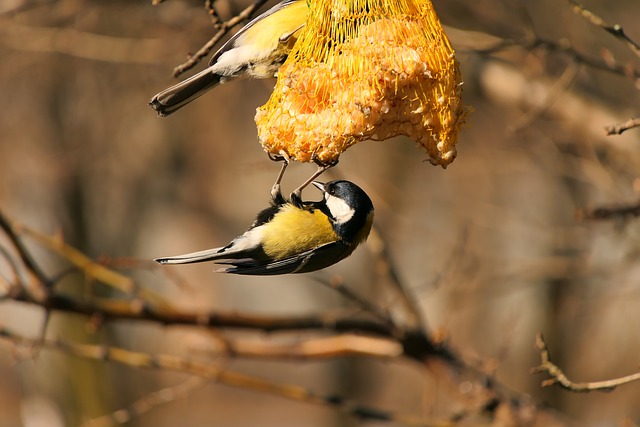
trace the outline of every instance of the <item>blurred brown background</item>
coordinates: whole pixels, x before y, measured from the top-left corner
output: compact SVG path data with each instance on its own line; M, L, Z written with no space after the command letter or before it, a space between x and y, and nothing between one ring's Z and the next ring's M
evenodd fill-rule
M429 166L421 149L408 139L362 143L348 150L329 177L345 177L361 185L375 201L377 224L403 277L422 306L430 330L443 332L460 355L495 370L497 379L517 392L547 403L578 425L605 426L640 420L640 383L629 384L609 393L577 394L539 387L541 377L528 374L540 357L533 348L535 332L544 332L556 362L577 382L611 378L635 372L640 361L639 228L636 220L578 221L575 211L600 205L636 203L640 189L640 129L607 138L602 128L640 114L638 83L631 78L574 61L567 53L515 47L488 54L474 52L505 39L520 40L534 32L539 39L560 42L597 61L609 58L638 71L640 60L623 43L572 12L566 1L435 0L434 4L458 52L464 79L464 102L474 109L458 145L458 159L446 170ZM170 0L154 8L150 1L6 0L0 4L0 97L4 102L0 119L0 209L21 222L49 234L60 232L68 242L93 257L135 256L145 259L219 246L242 232L264 205L279 166L269 161L257 142L253 113L268 97L275 80L235 82L223 85L169 118L158 118L146 103L151 96L174 82L170 71L214 34L202 2ZM180 381L183 376L94 363L47 352L18 363L11 347L0 345L0 426L70 426L121 408L152 391ZM298 384L325 393L336 392L375 406L430 416L447 414L435 381L410 364L343 359L329 362L290 362L228 361L230 367L282 382ZM266 278L227 277L214 274L210 265L200 264L177 269L193 287L157 289L185 309L214 308L286 315L330 310L345 302L312 279L313 275ZM317 407L212 384L134 419L129 425L288 426L358 425L357 421L324 407ZM96 334L87 334L81 318L53 314L51 335L81 342L105 342L141 351L183 354L207 350L207 333L182 328L120 322ZM395 302L385 298L370 269L370 254L365 246L347 260L316 276L343 275L350 286L392 309ZM621 24L631 38L640 41L640 1L585 1L585 6L611 23ZM42 311L8 301L0 301L0 322L33 337L42 323ZM293 165L285 176L285 191L290 191L312 172L313 165ZM219 10L230 17L248 4L220 1ZM57 265L38 251L51 272ZM316 190L306 190L306 198L319 198Z

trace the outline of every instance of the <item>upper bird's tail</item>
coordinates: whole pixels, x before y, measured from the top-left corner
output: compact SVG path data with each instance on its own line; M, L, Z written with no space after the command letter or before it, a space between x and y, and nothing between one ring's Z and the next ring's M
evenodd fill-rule
M222 77L218 74L212 73L210 67L199 73L157 94L149 101L149 105L157 112L159 116L166 116L171 114L202 95L220 83Z
M169 257L164 257L155 259L155 261L161 264L185 264L203 262L223 258L228 254L221 252L226 248L215 248L186 254Z

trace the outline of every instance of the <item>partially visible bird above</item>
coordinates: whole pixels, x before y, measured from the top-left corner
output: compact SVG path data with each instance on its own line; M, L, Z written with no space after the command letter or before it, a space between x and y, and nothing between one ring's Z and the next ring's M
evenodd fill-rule
M176 256L155 259L159 264L184 264L210 261L231 266L215 271L245 275L272 275L310 272L322 269L334 264L349 256L359 244L366 240L371 230L374 213L374 207L368 195L354 183L343 180L336 180L324 184L314 180L313 184L323 192L323 199L318 202L293 203L281 197L272 201L271 206L260 212L254 222L245 233L233 240L227 246Z
M155 95L148 103L161 116L166 116L176 111L218 85L232 79L253 78L273 78L286 59L289 52L293 46L301 29L305 24L308 11L306 0L284 0L251 21L226 42L211 58L208 68L181 82Z

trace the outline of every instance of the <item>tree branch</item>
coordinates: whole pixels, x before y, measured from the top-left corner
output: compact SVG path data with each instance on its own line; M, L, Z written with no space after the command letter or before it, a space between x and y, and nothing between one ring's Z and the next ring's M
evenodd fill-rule
M82 423L79 427L108 427L125 423L148 412L158 406L163 405L182 398L188 397L193 391L206 385L206 380L196 376L192 376L183 382L173 386L163 388L148 394L137 400L125 408L119 409L109 414L88 420Z
M361 336L353 334L343 334L338 336L311 338L305 339L301 342L289 343L262 342L252 340L228 339L224 340L223 355L245 358L257 358L264 359L271 358L283 360L288 359L318 359L359 356L364 357L372 357L388 359L402 357L403 347L397 342L387 339Z
M636 203L612 206L604 206L588 209L579 209L576 213L577 220L606 220L640 216L640 202L636 202Z
M602 381L592 382L574 382L569 379L558 366L553 363L545 341L542 334L538 333L536 336L536 347L541 356L541 364L530 371L536 373L546 372L552 378L542 381L541 386L546 387L556 384L567 390L575 392L586 392L597 391L610 392L619 386L640 380L640 373L633 374L620 378Z
M578 51L566 40L560 41L547 40L536 36L537 37L522 39L502 39L490 46L485 48L477 48L470 49L470 52L482 55L488 55L502 51L514 47L519 47L529 51L540 49L550 52L557 52L565 54L575 62L591 68L615 74L621 76L629 78L636 82L640 81L640 70L624 65L619 64L613 60L604 60L588 56Z
M407 426L424 427L454 427L449 421L430 421L418 416L406 415L358 404L338 395L321 395L300 386L274 383L254 376L224 369L211 362L165 354L150 354L132 351L122 348L99 345L78 344L59 340L32 340L18 335L0 325L0 337L20 346L44 348L61 351L67 354L86 359L98 361L108 361L132 367L156 370L160 369L191 374L229 386L277 396L292 400L319 405L331 406L357 419L396 422Z
M604 128L606 132L607 136L612 135L619 135L628 130L636 127L640 127L640 118L632 118L624 122L612 125L609 125Z
M617 24L613 25L608 24L599 16L587 9L577 1L573 0L566 0L572 7L573 12L587 19L592 24L601 28L618 39L624 42L634 53L640 57L640 44L639 44L627 36L621 26Z
M465 363L443 343L435 343L424 328L396 324L367 311L368 303L356 294L342 291L343 295L360 304L363 311L373 319L325 313L313 316L289 317L260 316L252 314L211 312L184 312L165 299L155 303L146 298L142 282L119 287L109 282L122 280L118 273L94 261L55 238L44 236L16 223L4 220L4 228L8 235L14 236L9 250L3 252L11 258L10 265L20 273L5 277L9 291L3 299L41 307L47 316L53 312L80 314L90 319L96 328L106 321L144 321L162 325L186 325L201 328L206 327L221 331L241 329L257 332L287 332L304 330L324 334L319 337L309 336L292 344L283 344L274 340L256 341L231 339L218 332L221 349L216 360L238 357L296 359L300 360L351 356L414 360L423 369L427 369L437 378L455 382L456 374L464 372L466 378L474 378L475 392L464 397L471 408L482 408L476 413L491 414L500 406L517 420L523 405L533 412L544 411L532 402L527 402L500 389L493 379ZM49 348L71 355L89 359L119 363L134 367L172 370L211 379L223 384L275 395L304 402L328 405L359 419L389 421L407 425L430 426L452 426L459 421L458 415L471 412L462 412L445 421L429 422L420 417L412 417L363 406L347 400L341 396L315 394L301 387L275 384L239 373L226 371L205 361L166 355L147 354L104 345L91 345L48 339L44 331L35 339L18 335L0 326L0 336L13 342L16 347L28 347L30 352L25 355L32 358L34 350ZM35 278L30 269L37 268L35 262L25 263L23 259L31 259L24 248L26 256L16 258L17 249L12 246L21 245L20 234L35 238L40 245L48 247L94 283L94 274L107 285L124 293L126 298L101 298L90 292L82 299L61 294L54 285L44 299L36 299L24 289L25 271ZM117 413L123 416L134 414L136 409ZM123 266L137 265L127 259ZM44 276L48 283L56 283ZM142 406L149 405L142 398Z
M234 27L243 21L250 19L257 11L261 7L269 0L257 0L231 19L215 25L218 29L217 33L204 45L194 54L189 56L188 60L174 68L173 73L173 77L177 77L189 70L199 63L204 57L206 57L216 44Z

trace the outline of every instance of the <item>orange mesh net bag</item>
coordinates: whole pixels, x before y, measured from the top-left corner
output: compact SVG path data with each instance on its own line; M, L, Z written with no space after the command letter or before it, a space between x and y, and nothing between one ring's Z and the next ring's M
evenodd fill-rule
M355 143L368 139L383 140L399 135L408 136L426 149L431 163L445 167L455 159L459 127L464 123L465 115L461 99L461 78L455 54L429 0L308 0L309 10L306 26L279 72L275 89L267 103L258 109L255 117L260 142L268 153L285 154L296 161L307 162L314 160L324 163L336 161L342 152Z

